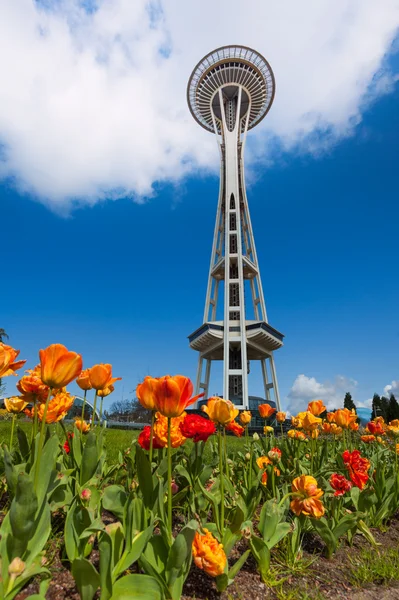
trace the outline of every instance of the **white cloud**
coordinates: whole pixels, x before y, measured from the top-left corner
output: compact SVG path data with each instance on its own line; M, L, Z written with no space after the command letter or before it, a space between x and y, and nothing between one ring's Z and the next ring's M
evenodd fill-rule
M193 121L186 106L185 89L192 68L204 54L223 44L240 43L253 47L266 56L275 71L277 86L275 103L269 115L251 134L249 148L251 159L271 160L278 148L318 153L352 131L366 104L377 96L391 91L395 76L388 70L386 57L399 25L399 0L384 0L384 11L376 0L315 0L276 2L269 0L182 2L178 0L96 0L96 10L86 11L81 0L31 1L0 2L0 178L9 178L22 190L34 194L58 211L74 202L94 203L103 197L130 195L138 201L151 194L155 182L178 181L186 175L207 169L216 169L218 157L214 138Z
M338 375L333 382L328 382L320 383L313 377L309 377L303 374L299 374L296 378L287 397L285 404L290 414L295 414L298 412L306 410L308 403L313 400L322 399L328 410L339 408L343 406L344 397L346 392L350 392L356 404L358 404L354 397L357 386L357 381L353 379Z
M384 387L384 396L388 397L392 394L397 398L399 399L399 380L393 380L392 382Z

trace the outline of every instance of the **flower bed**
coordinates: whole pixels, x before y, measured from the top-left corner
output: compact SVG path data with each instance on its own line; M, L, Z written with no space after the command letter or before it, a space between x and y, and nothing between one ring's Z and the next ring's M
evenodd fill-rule
M94 406L111 392L114 384L111 365L98 365L82 371L82 357L57 343L40 352L40 364L21 378L17 386L22 395L6 400L6 409L12 416L10 438L1 451L4 466L0 536L1 575L0 596L6 600L21 599L36 593L35 600L42 598L162 599L230 597L272 597L289 593L294 575L309 589L306 597L340 597L340 589L334 596L317 580L319 571L332 572L338 556L353 560L369 549L379 549L380 529L386 528L397 511L399 496L397 451L398 421L386 425L380 417L369 423L366 431L359 431L356 413L343 408L328 414L321 399L310 403L306 410L292 418L292 429L278 437L268 421L275 418L282 427L286 416L264 403L258 411L265 420L264 435L248 435L252 413L238 411L230 401L215 397L208 399L203 417L186 412L195 399L191 380L181 376L145 379L137 388L137 398L152 415L152 423L141 432L136 442L111 463L107 459L104 429L96 418L91 425L77 417L72 431L67 431L62 421L74 400L64 387L75 379L85 393L94 393ZM14 374L25 361L15 362L19 352L0 343L0 377ZM33 404L31 433L15 426L17 414L25 409L28 402ZM348 592L356 583L356 567L348 568L338 584ZM240 449L228 448L226 430L243 439ZM319 557L315 566L307 557L316 551Z

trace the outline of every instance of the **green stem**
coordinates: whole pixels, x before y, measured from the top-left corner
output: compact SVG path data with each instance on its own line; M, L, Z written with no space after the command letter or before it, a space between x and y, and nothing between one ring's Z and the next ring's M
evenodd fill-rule
M275 478L274 464L272 464L271 467L271 474L272 492L273 498L277 497L276 496L276 493Z
M155 412L153 409L151 412L151 425L150 440L149 457L150 465L152 465L153 449L153 440L154 426L155 416Z
M93 406L93 413L92 422L93 430L95 427L96 412L97 396L97 390L95 390L95 394Z
M283 438L283 425L284 424L280 423L281 435Z
M314 441L313 437L311 437L311 467L310 471L312 475L313 474L313 470L314 456ZM310 434L312 436L312 433L311 431Z
M103 403L104 397L101 397L100 406L100 417L99 419L100 423L100 427L102 422L103 407Z
M168 439L167 454L168 476L168 490L167 501L168 515L168 523L170 543L171 545L173 541L172 532L172 463L171 440L171 419L172 418L168 417Z
M251 489L252 485L252 471L253 453L253 441L250 445L250 452L249 471L249 489Z
M15 425L16 415L17 414L13 413L12 418L11 432L10 436L10 440L9 444L10 454L12 451L12 447L14 432Z
M227 441L226 430L224 426L223 428L223 439L224 459L224 463L226 466L226 474L228 478L230 478L230 474L228 461L227 452Z
M50 387L49 390L43 414L41 425L39 441L38 451L36 463L34 482L34 489L37 489L38 480L40 471L40 467L41 457L44 440L44 436L46 424L46 419L49 401L51 396L52 390Z
M222 443L222 439L221 426L219 426L218 438L219 450L219 467L220 485L221 501L220 524L220 532L223 537L224 531L224 489L223 466L223 460Z
M86 401L87 390L84 390L84 398L82 407L81 420L83 423L84 419L84 413Z

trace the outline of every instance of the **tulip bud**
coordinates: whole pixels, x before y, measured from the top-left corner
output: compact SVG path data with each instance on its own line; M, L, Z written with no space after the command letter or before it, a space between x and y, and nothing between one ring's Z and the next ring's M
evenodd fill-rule
M172 496L173 495L175 495L179 490L179 486L176 484L174 480L172 480L171 485Z
M8 568L8 572L10 576L14 576L14 578L15 578L20 575L24 572L26 566L24 561L22 561L19 557L15 557L10 564Z
M130 488L132 489L130 490L134 490L137 489L138 485L138 482L136 480L132 480Z
M270 450L268 453L268 455L269 459L273 462L279 462L280 458L280 454L276 451L274 450Z
M247 539L250 539L252 534L249 526L246 527L241 530L241 532L242 536Z
M258 441L259 439L259 435L255 432L253 435L253 439L254 441Z
M91 497L91 493L90 489L86 488L84 489L83 489L80 496L82 501L89 501Z
M249 461L251 457L250 453L246 453L245 458L248 462Z

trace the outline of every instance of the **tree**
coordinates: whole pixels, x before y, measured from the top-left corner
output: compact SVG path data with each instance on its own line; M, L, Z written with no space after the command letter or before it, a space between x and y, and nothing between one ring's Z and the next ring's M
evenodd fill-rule
M386 422L388 421L389 403L389 399L383 396L381 398L381 408L382 416Z
M378 394L374 394L372 401L372 411L371 418L372 420L376 418L378 416L382 416L381 403L381 399L379 395Z
M346 408L349 410L353 410L353 408L356 412L356 406L353 401L351 394L348 391L345 395L344 402L344 408Z
M388 422L393 420L395 419L399 419L399 404L398 402L393 394L391 394L389 401L387 418Z

